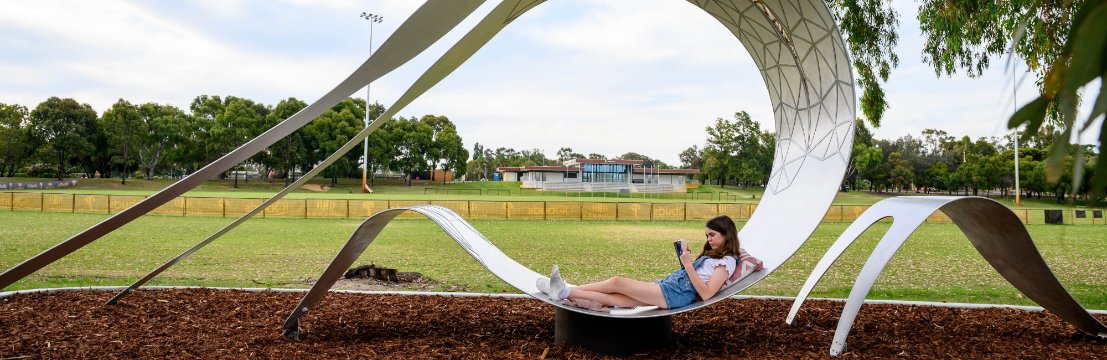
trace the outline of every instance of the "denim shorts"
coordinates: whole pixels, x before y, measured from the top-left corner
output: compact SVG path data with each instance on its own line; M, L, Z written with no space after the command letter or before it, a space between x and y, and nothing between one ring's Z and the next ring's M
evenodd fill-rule
M656 282L660 287L668 309L673 309L689 305L697 299L697 294L685 270L681 269L672 273L664 279Z

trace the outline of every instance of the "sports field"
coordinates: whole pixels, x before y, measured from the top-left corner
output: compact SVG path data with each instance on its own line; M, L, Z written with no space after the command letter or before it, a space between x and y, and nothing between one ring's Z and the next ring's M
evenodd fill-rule
M618 274L641 279L657 279L676 268L670 245L674 238L701 239L703 224L698 221L562 221L475 220L471 223L509 256L536 271L545 272L556 262L570 283L585 283ZM154 280L150 285L194 285L248 287L308 287L359 224L354 219L319 219L275 218L251 220ZM953 224L924 224L898 253L875 286L869 298L1015 304L1031 304L990 268ZM233 220L211 217L145 216L6 289L128 284ZM415 271L447 288L481 292L512 292L516 291L490 274L429 220L405 219L391 223L357 263L372 263L405 271ZM1107 227L1094 225L1029 225L1028 230L1057 276L1085 307L1107 310L1107 237L1103 236ZM0 266L6 269L107 217L103 214L0 211ZM745 293L794 296L818 259L849 223L825 222L791 261ZM854 278L887 225L879 224L870 229L842 258L812 294L817 297L845 297Z

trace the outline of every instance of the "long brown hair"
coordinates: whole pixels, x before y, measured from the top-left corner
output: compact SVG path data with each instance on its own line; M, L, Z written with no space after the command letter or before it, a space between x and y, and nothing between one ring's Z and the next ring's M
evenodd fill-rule
M726 256L739 256L739 242L736 225L730 217L726 215L721 215L711 219L706 223L706 227L719 233L725 237L725 243L721 248L711 249L710 244L705 241L702 252L696 258L706 256L717 259Z

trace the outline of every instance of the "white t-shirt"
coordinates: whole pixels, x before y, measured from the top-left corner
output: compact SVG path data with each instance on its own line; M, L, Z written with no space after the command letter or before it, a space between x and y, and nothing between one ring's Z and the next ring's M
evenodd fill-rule
M718 259L708 257L700 266L696 268L696 272L705 283L709 281L717 266L725 266L728 278L732 275L736 268L736 258L732 256L725 256Z

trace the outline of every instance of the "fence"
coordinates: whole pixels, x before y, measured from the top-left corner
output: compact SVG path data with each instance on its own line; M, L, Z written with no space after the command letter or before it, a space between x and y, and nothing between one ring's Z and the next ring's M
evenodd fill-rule
M757 204L731 203L666 203L632 202L447 200L368 200L346 199L282 199L262 211L260 217L341 218L364 218L382 210L399 207L430 204L446 207L469 219L519 219L542 220L570 219L581 220L704 220L723 214L739 220L749 219L756 209ZM0 209L49 212L116 213L142 200L145 196L129 195L69 194L34 192L0 192ZM189 197L178 197L151 212L160 215L239 217L262 203L264 199ZM1091 209L1049 210L1061 211L1063 224L1088 224L1107 225L1107 218L1103 210ZM824 217L824 221L853 221L867 209L868 205L832 205ZM1042 224L1046 223L1045 209L1014 209L1014 213L1026 224ZM943 212L936 212L928 218L928 222L947 223L951 220ZM405 213L400 217L418 217L413 213Z

